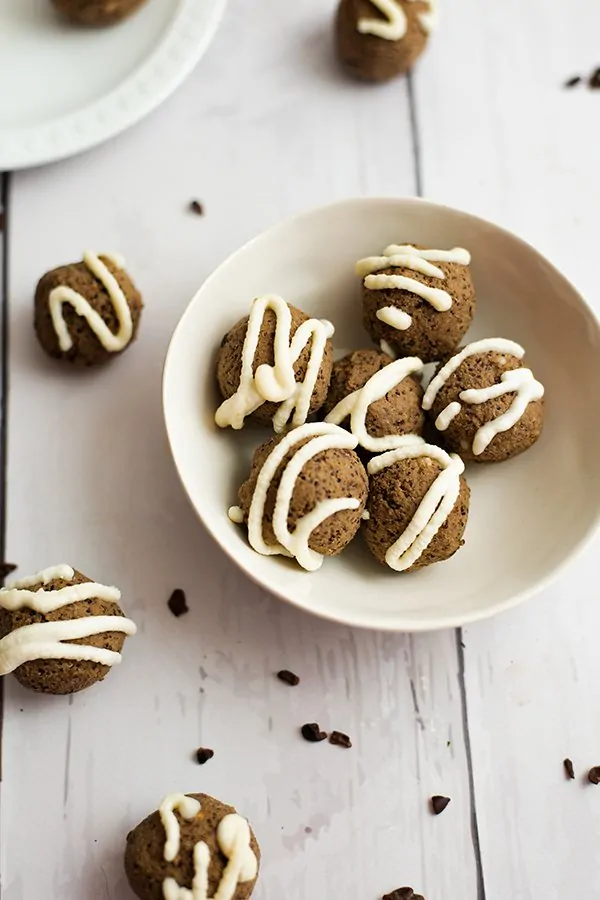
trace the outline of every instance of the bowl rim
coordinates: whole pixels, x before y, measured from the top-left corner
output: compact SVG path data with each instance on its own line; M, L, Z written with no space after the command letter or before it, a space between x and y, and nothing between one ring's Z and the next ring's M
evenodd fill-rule
M587 530L572 547L565 557L534 583L491 607L466 613L442 616L432 621L412 619L403 624L396 621L369 621L367 616L356 617L339 611L327 611L315 608L286 594L268 579L258 575L239 558L227 542L221 538L191 500L178 460L171 434L167 397L175 353L174 348L180 332L184 330L192 310L200 296L232 258L251 249L253 245L276 231L338 208L358 207L365 204L398 205L427 207L432 211L441 210L466 217L479 226L491 227L506 237L515 241L545 264L556 278L570 289L600 341L600 319L590 304L569 279L546 257L530 243L515 233L492 221L461 209L420 197L360 196L340 200L308 209L275 224L257 234L225 257L202 283L187 305L172 333L164 360L162 382L162 396L163 414L169 447L178 477L189 502L204 528L232 562L253 582L267 592L290 605L320 619L359 629L392 633L424 633L457 628L485 620L514 608L547 588L585 552L600 529L600 503L596 508L594 516Z

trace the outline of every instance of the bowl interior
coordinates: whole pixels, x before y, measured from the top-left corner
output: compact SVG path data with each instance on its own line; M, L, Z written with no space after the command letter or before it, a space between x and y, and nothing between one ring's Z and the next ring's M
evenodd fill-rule
M164 402L167 427L176 466L193 506L211 534L248 575L277 595L313 613L359 626L398 630L419 630L452 626L485 617L517 603L544 584L581 545L595 525L600 505L600 483L596 455L600 426L594 411L600 391L600 333L596 321L573 287L530 246L496 226L460 212L419 200L351 200L314 211L268 231L234 254L208 279L190 304L173 336L165 369ZM449 561L405 577L388 571L369 556L360 537L338 558L325 560L320 572L307 574L285 559L258 556L247 544L245 529L230 523L226 510L237 501L237 488L246 475L253 449L270 435L267 430L249 429L237 434L218 430L213 419L218 399L214 381L214 358L224 333L248 311L253 296L276 292L305 311L334 322L336 353L371 346L361 323L360 283L352 271L357 258L378 253L390 243L412 242L443 248L461 245L470 250L478 301L477 316L467 338L505 336L525 345L527 361L546 388L546 425L540 441L523 456L495 466L470 465L466 473L473 492L465 547Z

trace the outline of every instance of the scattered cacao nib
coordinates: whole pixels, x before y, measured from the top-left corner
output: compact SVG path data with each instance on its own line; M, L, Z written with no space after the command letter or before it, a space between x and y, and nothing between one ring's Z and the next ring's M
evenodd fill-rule
M575 775L573 763L569 758L565 758L563 762L566 777L570 780L575 779Z
M197 762L201 765L203 765L214 757L214 750L207 748L199 748L196 752L196 756Z
M189 208L190 212L194 213L195 215L202 216L204 215L204 208L201 202L195 199L190 201Z
M424 900L423 896L415 893L413 889L409 887L401 887L383 896L382 900Z
M180 617L189 611L187 604L185 592L181 589L175 589L170 597L168 601L168 607L175 617Z
M277 673L277 678L286 684L290 686L297 686L300 682L300 678L289 670L282 670Z
M590 783L596 785L600 784L600 766L596 766L591 768L588 774L588 779Z
M318 723L310 723L302 726L301 731L302 735L306 741L314 743L321 742L327 738L327 734L320 730Z
M329 739L330 744L342 747L348 749L352 747L352 743L348 735L338 731L333 731L330 736Z
M589 79L588 84L591 89L600 89L600 67L598 67L592 74Z
M10 563L0 563L0 580L3 580L9 575L17 569L17 565ZM1 230L1 222L0 224L0 232Z
M567 88L571 88L577 85L582 82L582 76L576 75L567 80L563 85Z
M431 808L434 815L440 815L447 807L451 803L451 798L437 795L431 798Z

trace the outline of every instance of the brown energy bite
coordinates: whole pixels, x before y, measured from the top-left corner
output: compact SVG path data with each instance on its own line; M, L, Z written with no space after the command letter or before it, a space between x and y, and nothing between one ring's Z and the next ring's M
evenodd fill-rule
M400 436L407 434L422 434L424 415L421 407L423 391L418 375L424 369L420 359L413 357L395 361L386 354L370 349L353 352L334 364L330 389L322 411L325 415L325 420L346 428L358 438L360 446L370 452L375 453L393 449Z
M471 343L443 361L425 393L423 404L447 449L459 453L466 461L499 462L521 454L536 442L543 428L544 404L544 388L534 377L532 371L523 365L524 349L514 342L500 338L492 338Z
M80 366L93 366L105 363L125 350L136 336L143 305L141 296L125 270L121 257L85 252L82 262L63 266L46 273L39 282L35 293L34 326L40 344L49 356Z
M41 693L68 694L82 690L102 680L114 665L120 663L125 636L137 633L135 624L125 617L119 603L121 595L119 589L95 583L68 565L59 565L18 581L0 590L0 676L12 672L23 686Z
M344 67L351 75L368 81L381 82L389 80L410 70L427 45L430 33L436 23L436 0L341 0L338 7L335 24L335 39L337 54Z
M475 294L469 268L470 254L463 247L446 250L428 249L411 245L389 245L381 256L362 259L356 265L356 272L363 280L363 324L375 343L399 356L416 356L426 363L438 360L455 349L471 323L475 310Z
M125 871L132 890L140 900L160 900L182 896L183 888L190 892L193 884L203 883L208 888L203 896L212 897L218 896L221 900L247 900L252 894L257 880L260 861L260 850L254 834L247 821L238 814L234 808L204 794L173 794L166 797L158 810L150 815L128 834L125 853Z
M470 490L463 476L464 466L459 457L450 455L440 448L426 443L417 436L406 436L403 446L373 458L368 466L370 481L368 507L369 517L364 524L364 534L368 548L378 561L397 572L409 572L448 559L462 546L469 510Z
M217 358L217 382L224 401L216 412L215 421L219 427L243 428L246 419L257 424L272 426L278 434L289 425L296 427L305 423L308 417L320 409L327 396L333 363L333 349L330 339L334 331L331 323L309 317L277 296L269 295L255 299L249 316L239 321L224 337Z
M237 522L247 521L249 541L254 550L264 555L280 554L294 558L306 570L313 571L320 568L324 556L334 556L340 553L355 536L359 528L368 493L368 479L362 462L354 451L357 441L351 434L332 424L316 423L303 426L290 432L284 437L275 437L259 447L254 454L250 476L239 490L240 507L230 509L230 518Z
M134 12L146 2L146 0L51 0L58 12L74 23L86 26L97 27L109 26L123 20Z

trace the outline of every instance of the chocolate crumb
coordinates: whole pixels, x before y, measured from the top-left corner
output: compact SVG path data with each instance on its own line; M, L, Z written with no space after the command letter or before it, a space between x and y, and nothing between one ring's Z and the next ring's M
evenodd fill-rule
M181 616L189 611L187 604L185 592L181 589L175 589L170 597L168 601L168 606L173 615L177 617Z
M330 736L329 739L330 744L342 747L348 749L352 747L351 739L345 734L338 731L333 731Z
M575 779L575 776L573 762L568 758L563 760L563 764L566 776L569 780Z
M297 686L300 682L300 678L289 670L282 670L277 673L277 678L283 682L290 686Z
M195 199L190 202L189 207L189 211L199 216L204 216L204 208L202 204L197 200Z
M324 741L327 737L326 733L320 730L318 723L310 723L302 726L301 733L305 740L315 743Z
M196 752L196 756L197 762L201 765L203 765L214 757L214 752L212 749L204 748L199 748Z
M600 89L600 66L592 74L589 79L588 84L591 89Z
M596 766L591 768L588 774L588 779L590 783L596 785L600 784L600 766Z
M0 563L0 579L3 580L9 575L17 569L17 565L10 563ZM0 230L1 232L1 225Z
M313 833L313 829L311 827L307 826L304 830L307 835L311 834Z
M567 80L564 84L564 87L571 88L582 82L582 76L576 75Z
M434 815L440 815L447 807L451 803L451 798L446 797L437 795L431 798L431 808Z
M409 887L401 887L383 896L382 900L424 900L423 896L415 893L413 889Z

